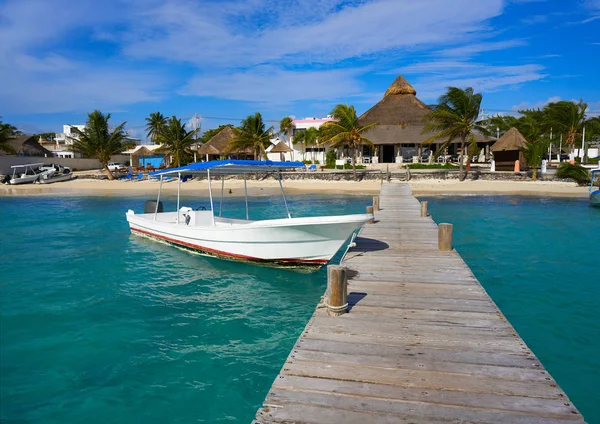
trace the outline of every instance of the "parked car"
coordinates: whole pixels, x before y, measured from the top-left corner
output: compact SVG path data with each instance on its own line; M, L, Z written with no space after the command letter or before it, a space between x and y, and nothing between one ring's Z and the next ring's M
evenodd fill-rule
M111 162L109 163L108 164L108 169L111 171L125 171L128 169L126 165L122 163L115 162Z

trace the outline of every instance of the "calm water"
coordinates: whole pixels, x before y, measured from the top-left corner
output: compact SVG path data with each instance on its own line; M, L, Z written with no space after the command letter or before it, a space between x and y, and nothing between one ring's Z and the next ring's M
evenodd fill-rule
M141 210L143 199L99 198L5 198L0 198L0 243L2 274L0 281L0 421L7 423L101 423L250 421L324 290L325 271L308 275L205 258L130 235L123 214L129 208ZM508 318L591 423L600 423L597 390L600 379L599 266L600 209L590 209L585 201L511 197L428 198L436 222L453 222L457 249ZM362 212L371 198L298 196L290 198L292 213L299 216ZM251 204L251 218L271 214L284 215L280 199L261 198ZM240 217L244 215L243 202L229 199L224 209ZM187 204L196 207L207 203L197 200Z
M575 404L590 424L600 423L600 311L600 208L590 208L587 199L558 199L510 196L479 197L446 197L422 198L429 201L429 209L435 222L448 222L453 224L455 247L501 310Z
M325 272L305 274L221 261L192 254L130 235L124 214L127 209L143 210L143 199L99 198L0 198L1 263L0 296L0 379L0 421L4 423L177 423L229 421L250 422L325 288ZM364 212L369 199L356 197L301 197L290 197L291 211L297 216ZM250 219L270 213L285 217L281 198L252 201ZM243 202L228 200L224 210L235 210L234 216L245 215ZM187 204L196 207L208 202L195 201Z

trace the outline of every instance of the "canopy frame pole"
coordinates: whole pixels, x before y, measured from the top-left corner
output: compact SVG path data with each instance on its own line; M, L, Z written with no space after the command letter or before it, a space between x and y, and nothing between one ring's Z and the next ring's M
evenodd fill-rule
M288 218L291 219L291 217L288 206L284 190L282 185L281 172L279 172L278 177L278 179L282 194L286 210Z
M220 202L219 217L223 216L222 215L222 209L224 194L224 175L222 175L221 178L221 197Z
M247 187L247 175L245 174L243 174L244 181L245 197L246 215L246 220L249 220L248 198Z
M214 211L213 199L212 192L211 182L210 173L210 169L207 170L208 181L208 185L210 202L211 211L212 223L213 227L215 226Z
M160 198L162 187L163 180L163 176L161 173L160 178L160 182L159 189L157 197L157 200L155 208L154 221L158 220L157 219L157 215L159 206Z
M178 172L178 176L177 193L177 216L176 223L179 224L179 219L180 211L179 213L180 207L180 190L181 178L181 174L182 173Z

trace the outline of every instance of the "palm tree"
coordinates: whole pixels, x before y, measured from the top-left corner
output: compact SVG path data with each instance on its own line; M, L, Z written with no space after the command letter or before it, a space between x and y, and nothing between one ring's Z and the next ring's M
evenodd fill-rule
M282 118L280 122L280 127L279 132L286 140L286 138L292 130L293 128L293 121L291 117L287 116L287 117Z
M241 126L236 129L236 136L230 142L227 149L230 152L248 150L253 150L255 160L262 155L267 159L266 147L271 144L270 140L272 136L273 127L272 126L266 129L261 114L257 111L255 114L249 116L241 122Z
M373 123L363 127L360 126L354 106L339 104L334 107L331 114L335 121L328 121L321 126L322 142L330 142L334 148L343 147L347 147L351 149L352 153L352 163L354 180L357 181L356 166L356 150L364 143L373 146L373 142L361 135L366 131L380 124Z
M519 130L526 140L525 146L521 150L529 167L532 168L532 179L537 181L537 168L541 166L543 157L547 152L551 140L542 133L543 129L531 116L524 115L515 122L515 127Z
M473 88L469 87L464 90L456 87L448 87L447 92L438 99L438 104L431 106L432 111L424 117L425 125L421 133L432 132L438 133L426 140L422 144L429 144L445 138L442 145L434 155L436 156L448 146L452 141L457 139L461 141L460 169L460 180L464 181L464 164L463 157L467 150L467 144L476 143L474 131L478 131L484 134L488 134L488 130L478 119L482 99L482 95L474 92Z
M580 100L577 104L570 101L561 101L548 104L543 111L545 115L547 124L557 133L562 133L565 137L565 143L571 147L571 154L577 141L582 139L582 134L586 121L585 113L586 115L587 104Z
M151 113L149 117L145 119L147 123L146 126L147 133L147 137L152 140L155 145L156 141L161 133L167 125L167 119L159 112Z
M73 142L73 151L81 154L85 157L96 158L108 175L109 180L115 180L107 165L113 155L121 153L126 146L126 134L124 130L125 122L117 126L111 133L108 122L111 116L109 113L105 115L97 109L88 115L88 120L83 131L75 127L71 127L72 131L77 135L77 138L70 138Z
M20 134L16 127L7 123L3 123L0 119L0 151L3 151L7 153L14 154L16 153L14 149L10 144L10 139L14 138L15 136Z
M166 152L171 156L172 160L178 168L182 163L190 160L193 154L191 148L196 141L194 137L197 132L197 129L188 132L185 128L185 124L182 123L180 119L175 116L172 116L158 135L156 140L163 144Z
M312 127L297 133L294 139L295 141L304 145L304 149L303 160L305 157L306 149L307 147L316 145L319 136L319 132L316 128ZM314 151L313 153L313 161L314 159Z
M294 126L293 123L293 119L288 116L281 119L279 132L283 137L286 142L289 142L289 136L292 131ZM292 160L294 159L293 156L294 152L292 150ZM293 145L290 145L291 148L293 148Z

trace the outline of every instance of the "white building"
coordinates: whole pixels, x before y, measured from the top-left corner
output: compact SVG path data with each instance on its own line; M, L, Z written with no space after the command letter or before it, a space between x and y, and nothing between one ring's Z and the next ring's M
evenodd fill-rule
M334 120L330 115L324 118L307 117L303 119L297 119L292 121L293 127L291 137L288 139L284 140L293 150L293 152L285 153L284 156L286 161L317 161L321 164L325 164L326 146L317 143L317 146L306 146L302 143L294 143L294 137L300 132L305 131L310 128L320 128L325 122L329 122ZM274 153L272 154L268 154L269 160L280 160L280 153ZM275 144L281 140L279 139L274 139L270 141Z
M39 140L41 145L52 152L55 157L68 158L78 158L82 156L72 151L73 139L79 138L73 129L76 128L83 132L85 125L63 125L63 133L56 133L54 139L48 140Z

